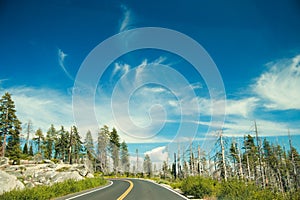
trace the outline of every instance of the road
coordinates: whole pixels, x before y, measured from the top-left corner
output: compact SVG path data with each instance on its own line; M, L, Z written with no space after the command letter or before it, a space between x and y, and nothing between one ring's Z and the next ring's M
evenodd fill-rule
M138 200L162 200L160 199L167 200L179 200L188 199L184 197L161 186L149 181L137 179L112 179L112 184L102 189L93 190L88 192L66 198L63 199L70 200L72 199L77 200Z

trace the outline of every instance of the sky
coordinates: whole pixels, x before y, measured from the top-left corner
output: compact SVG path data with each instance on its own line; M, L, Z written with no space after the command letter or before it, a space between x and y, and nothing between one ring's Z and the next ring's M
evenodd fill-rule
M87 1L71 0L49 1L16 1L1 0L0 5L0 95L10 91L15 102L18 116L23 124L31 120L35 129L41 128L45 133L52 123L58 128L62 125L69 127L74 124L78 125L83 138L88 128L97 138L97 129L105 124L118 130L120 137L128 143L131 154L138 148L141 155L149 153L153 161L158 163L167 157L167 146L176 146L180 143L191 142L202 145L214 141L217 134L222 129L224 135L230 137L242 137L246 134L254 134L254 121L256 121L260 136L265 137L283 138L289 130L297 146L300 133L300 4L297 0L279 1L239 1L235 0L223 1L120 1ZM155 27L169 29L183 34L197 42L203 48L216 67L218 73L207 77L200 73L190 61L173 52L160 49L143 48L120 55L105 67L105 71L98 77L95 89L89 93L94 95L88 105L88 96L81 95L81 103L74 104L74 96L84 63L88 62L94 49L113 36L119 37L119 43L107 48L107 52L120 52L122 45L128 45L138 39L139 34L128 34L132 30L144 27ZM217 80L219 76L225 91L226 107L223 113L222 97L211 95L219 92L210 87L208 79ZM213 116L220 119L226 118L220 123L212 124ZM282 144L287 145L286 136ZM187 45L178 41L179 46ZM105 55L97 55L100 60ZM147 84L142 84L147 79Z

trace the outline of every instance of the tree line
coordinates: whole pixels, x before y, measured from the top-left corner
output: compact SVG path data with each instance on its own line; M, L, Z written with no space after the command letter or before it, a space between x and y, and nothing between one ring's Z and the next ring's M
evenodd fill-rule
M255 122L255 136L245 135L241 143L237 142L235 138L224 137L221 131L213 149L208 153L201 151L200 146L194 147L191 142L188 148L180 153L180 150L174 154L174 159L172 164L168 167L167 160L163 163L161 175L165 178L184 179L190 176L196 176L209 177L220 181L222 180L226 182L227 180L238 179L242 181L254 183L264 189L267 188L283 194L295 191L300 187L300 157L299 153L293 144L289 134L289 144L287 148L276 143L272 143L265 138L263 139L259 137L257 127Z
M84 140L81 136L76 126L70 127L68 131L63 125L57 130L52 123L46 133L43 133L42 129L40 128L33 132L33 125L31 121L25 124L25 143L21 149L21 136L22 128L21 123L17 117L14 102L9 93L5 93L0 100L0 155L3 157L9 157L13 162L13 164L18 164L21 159L27 159L34 156L43 159L48 159L56 161L60 160L65 163L70 163L70 164L82 162L83 158L87 158L93 162L94 168L106 173L110 172L109 161L112 160L113 172L117 173L118 171L129 172L130 168L130 164L128 147L125 141L120 142L120 138L115 127L110 131L108 126L104 125L97 133L98 138L95 143L91 131L86 132ZM33 137L29 136L34 133Z

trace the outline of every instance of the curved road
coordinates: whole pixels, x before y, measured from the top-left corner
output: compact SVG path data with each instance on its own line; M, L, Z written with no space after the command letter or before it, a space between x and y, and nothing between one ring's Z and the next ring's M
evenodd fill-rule
M138 200L162 200L160 199L169 200L179 200L188 199L175 192L169 190L152 182L144 180L136 179L111 179L112 185L103 188L97 189L91 191L67 198L62 199L71 200L71 199L78 200Z

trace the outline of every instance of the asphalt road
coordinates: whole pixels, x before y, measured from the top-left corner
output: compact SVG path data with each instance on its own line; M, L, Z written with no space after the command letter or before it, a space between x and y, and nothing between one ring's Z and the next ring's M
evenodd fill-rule
M81 194L66 198L65 199L72 200L70 199L79 200L163 200L180 200L187 199L171 191L154 183L148 181L135 179L115 179L110 181L112 181L112 185L106 187L102 189L98 189L90 191L87 193L81 193Z

